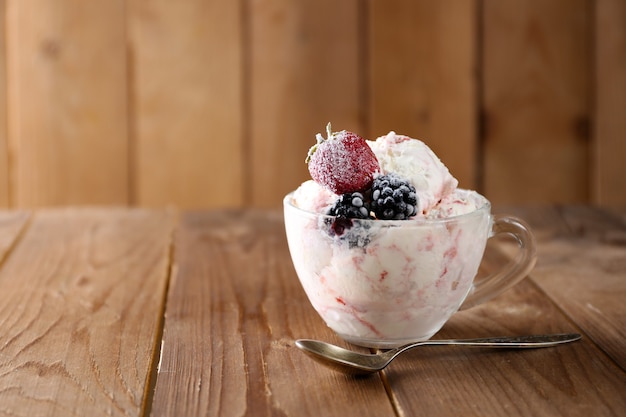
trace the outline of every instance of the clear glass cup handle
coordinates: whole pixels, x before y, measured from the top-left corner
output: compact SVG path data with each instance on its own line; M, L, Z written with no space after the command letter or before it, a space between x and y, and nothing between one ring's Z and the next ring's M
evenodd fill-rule
M468 309L491 299L513 286L523 279L534 268L536 261L536 245L534 237L527 224L520 219L509 216L494 215L493 220L492 233L490 237L503 233L514 237L518 244L520 249L516 258L512 260L501 270L493 273L479 280L474 282L472 289L461 306L460 310Z

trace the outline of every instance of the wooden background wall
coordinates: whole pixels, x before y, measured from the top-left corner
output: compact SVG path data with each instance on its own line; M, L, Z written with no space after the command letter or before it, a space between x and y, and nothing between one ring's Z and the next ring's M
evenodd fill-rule
M153 206L172 204L185 208L254 206L279 207L283 195L309 177L303 160L309 146L330 120L336 130L350 129L372 139L391 130L423 139L436 151L464 187L479 189L497 204L550 202L625 205L626 195L626 1L622 0L35 0L0 0L0 208L98 204Z

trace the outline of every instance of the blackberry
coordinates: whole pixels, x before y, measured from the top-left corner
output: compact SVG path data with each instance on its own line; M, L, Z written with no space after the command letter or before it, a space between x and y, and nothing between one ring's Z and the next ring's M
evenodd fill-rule
M328 213L329 215L338 217L347 218L367 219L370 218L369 205L362 193L358 192L354 192L352 193L346 193L341 195L330 209Z
M350 248L363 248L367 246L369 242L368 226L364 223L358 223L356 228L352 219L373 219L369 211L369 203L363 194L358 192L342 194L335 202L328 212L329 216L335 216L335 218L325 220L329 228L328 232L330 236L342 242L346 242Z
M394 174L376 176L372 185L372 196L371 209L375 214L378 219L387 220L404 220L417 214L417 197L415 187L406 180Z
M333 219L326 219L325 222L328 227L327 231L329 236L343 244L347 244L350 249L359 248L365 248L370 243L371 237L369 230L371 228L367 222L360 222L356 225L353 219L344 217L336 217Z

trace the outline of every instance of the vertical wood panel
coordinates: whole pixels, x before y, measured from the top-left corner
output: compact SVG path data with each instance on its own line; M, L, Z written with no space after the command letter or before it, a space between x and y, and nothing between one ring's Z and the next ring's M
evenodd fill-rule
M127 202L127 127L124 10L123 0L92 2L73 0L29 0L9 2L7 25L8 86L9 92L8 115L11 162L11 200L18 206L35 206L69 204L122 204Z
M604 205L626 205L626 173L624 169L624 161L626 157L626 3L622 0L598 0L594 2L595 8L595 89L594 150L593 169L591 186L593 191L593 203Z
M297 2L285 0L257 0L250 2L247 14L251 20L248 41L249 54L250 122L247 134L250 148L250 168L247 189L253 205L259 207L279 207L285 194L310 177L304 162L308 148L315 143L315 133L325 133L326 123L330 121L334 130L348 129L359 133L363 132L360 82L363 69L360 61L358 1L308 0Z
M427 141L464 187L481 189L496 203L539 202L591 202L610 206L626 203L626 182L622 161L626 151L626 10L622 0L510 0L381 1L193 0L183 2L126 0L87 3L75 0L0 1L0 208L71 204L135 204L149 206L172 204L187 208L250 205L260 207L277 207L283 195L309 177L303 156L329 120L336 129L351 129L371 139L392 129ZM484 115L484 143L478 144L478 113Z
M477 153L476 110L476 68L477 38L476 1L450 0L435 2L424 0L396 0L385 2L370 0L369 58L371 91L370 98L370 131L372 136L380 136L391 130L423 140L433 149L465 188L476 188L476 158Z
M484 0L484 60L485 168L484 175L485 193L496 203L547 202L583 202L588 201L590 97L590 8L587 0L516 0L512 1Z
M5 208L9 207L9 169L7 135L7 117L6 119L7 107L6 62L6 0L0 0L0 208Z
M164 0L151 1L129 0L129 10L132 63L133 134L135 159L133 164L135 202L141 205L155 206L172 203L184 208L240 205L242 198L242 74L240 1L194 0L179 2Z

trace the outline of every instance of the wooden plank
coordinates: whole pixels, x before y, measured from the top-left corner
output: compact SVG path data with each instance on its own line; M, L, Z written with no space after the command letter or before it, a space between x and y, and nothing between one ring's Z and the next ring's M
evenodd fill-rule
M7 64L6 49L6 0L0 0L0 208L8 208L10 204L9 199L9 164L7 136L7 99L6 68Z
M620 367L626 371L626 362L622 340L626 340L626 306L624 302L626 296L626 210L621 211L622 218L616 213L582 206L561 208L556 211L561 220L543 227L558 229L558 235L551 239L538 238L539 260L531 277L543 291L553 299L565 313L587 333ZM544 213L552 217L548 210L536 211L535 219ZM540 229L531 216L530 221L534 228Z
M377 416L394 414L379 378L356 379L333 372L311 360L293 345L296 338L319 338L339 343L338 339L323 323L309 304L296 276L289 257L282 218L279 213L239 212L200 213L187 213L183 218L176 237L175 270L168 297L162 350L152 411L153 416L172 415L198 416L203 415L237 416L250 414L261 416L352 415Z
M159 342L161 320L168 278L170 246L174 220L172 213L161 211L76 209L37 212L27 231L0 271L0 416L64 415L117 416L142 416L154 356Z
M593 3L595 8L594 77L595 96L594 129L594 145L592 181L593 202L604 206L626 206L626 178L623 161L626 154L626 2L619 0L598 0Z
M249 56L249 125L246 133L249 159L246 194L251 205L257 207L280 207L283 196L310 177L304 162L309 147L315 143L315 133L324 133L326 124L331 121L334 130L351 130L364 135L362 84L363 68L359 20L359 0L340 1L324 0L295 2L286 0L262 0L249 3L246 13L249 20L248 35L245 39Z
M385 372L385 379L398 407L399 415L411 415L414 409L425 415L458 416L461 409L464 415L489 416L526 416L531 415L576 416L598 415L605 416L620 416L626 408L626 374L594 344L594 340L585 333L581 342L547 349L525 350L497 350L457 348L419 348L398 359ZM577 323L570 321L551 300L536 287L533 281L527 279L500 296L480 306L455 314L434 338L461 338L548 333L578 332ZM508 258L495 252L489 252L482 266L484 273L499 268Z
M550 295L577 324L587 332L619 366L626 371L626 357L624 357L624 345L621 341L626 337L626 271L626 250L623 245L599 244L595 242L579 242L575 244L565 241L556 241L542 245L543 262L539 264L533 278L544 291Z
M626 371L626 359L623 355L624 347L618 342L625 336L626 323L626 307L623 302L626 291L626 210L616 208L611 210L594 208L587 206L568 206L534 208L520 207L509 211L527 220L537 238L539 255L537 265L530 278L575 322L591 337L598 346L622 368ZM511 256L516 248L506 247L505 251Z
M8 2L7 15L8 99L9 142L11 155L11 202L16 207L73 204L127 204L128 186L126 60L125 12L124 1L89 2L32 0L24 2Z
M15 243L26 224L30 214L26 212L8 211L0 211L0 265L1 265Z
M239 206L243 200L243 138L241 1L197 0L178 2L164 0L150 1L130 0L128 4L129 32L131 47L131 88L133 123L132 129L133 149L132 171L133 179L133 202L143 206L158 206L173 204L185 208Z
M477 84L476 73L478 40L477 15L477 2L460 0L431 1L398 0L383 2L369 0L368 62L369 72L369 129L372 137L383 135L391 130L423 140L431 147L459 180L462 188L477 188Z
M495 203L509 204L535 202L586 202L590 198L589 181L591 94L589 59L591 55L591 17L588 0L567 0L537 1L515 0L511 1L484 1L483 26L484 34L482 67L483 71L484 157L484 192Z

